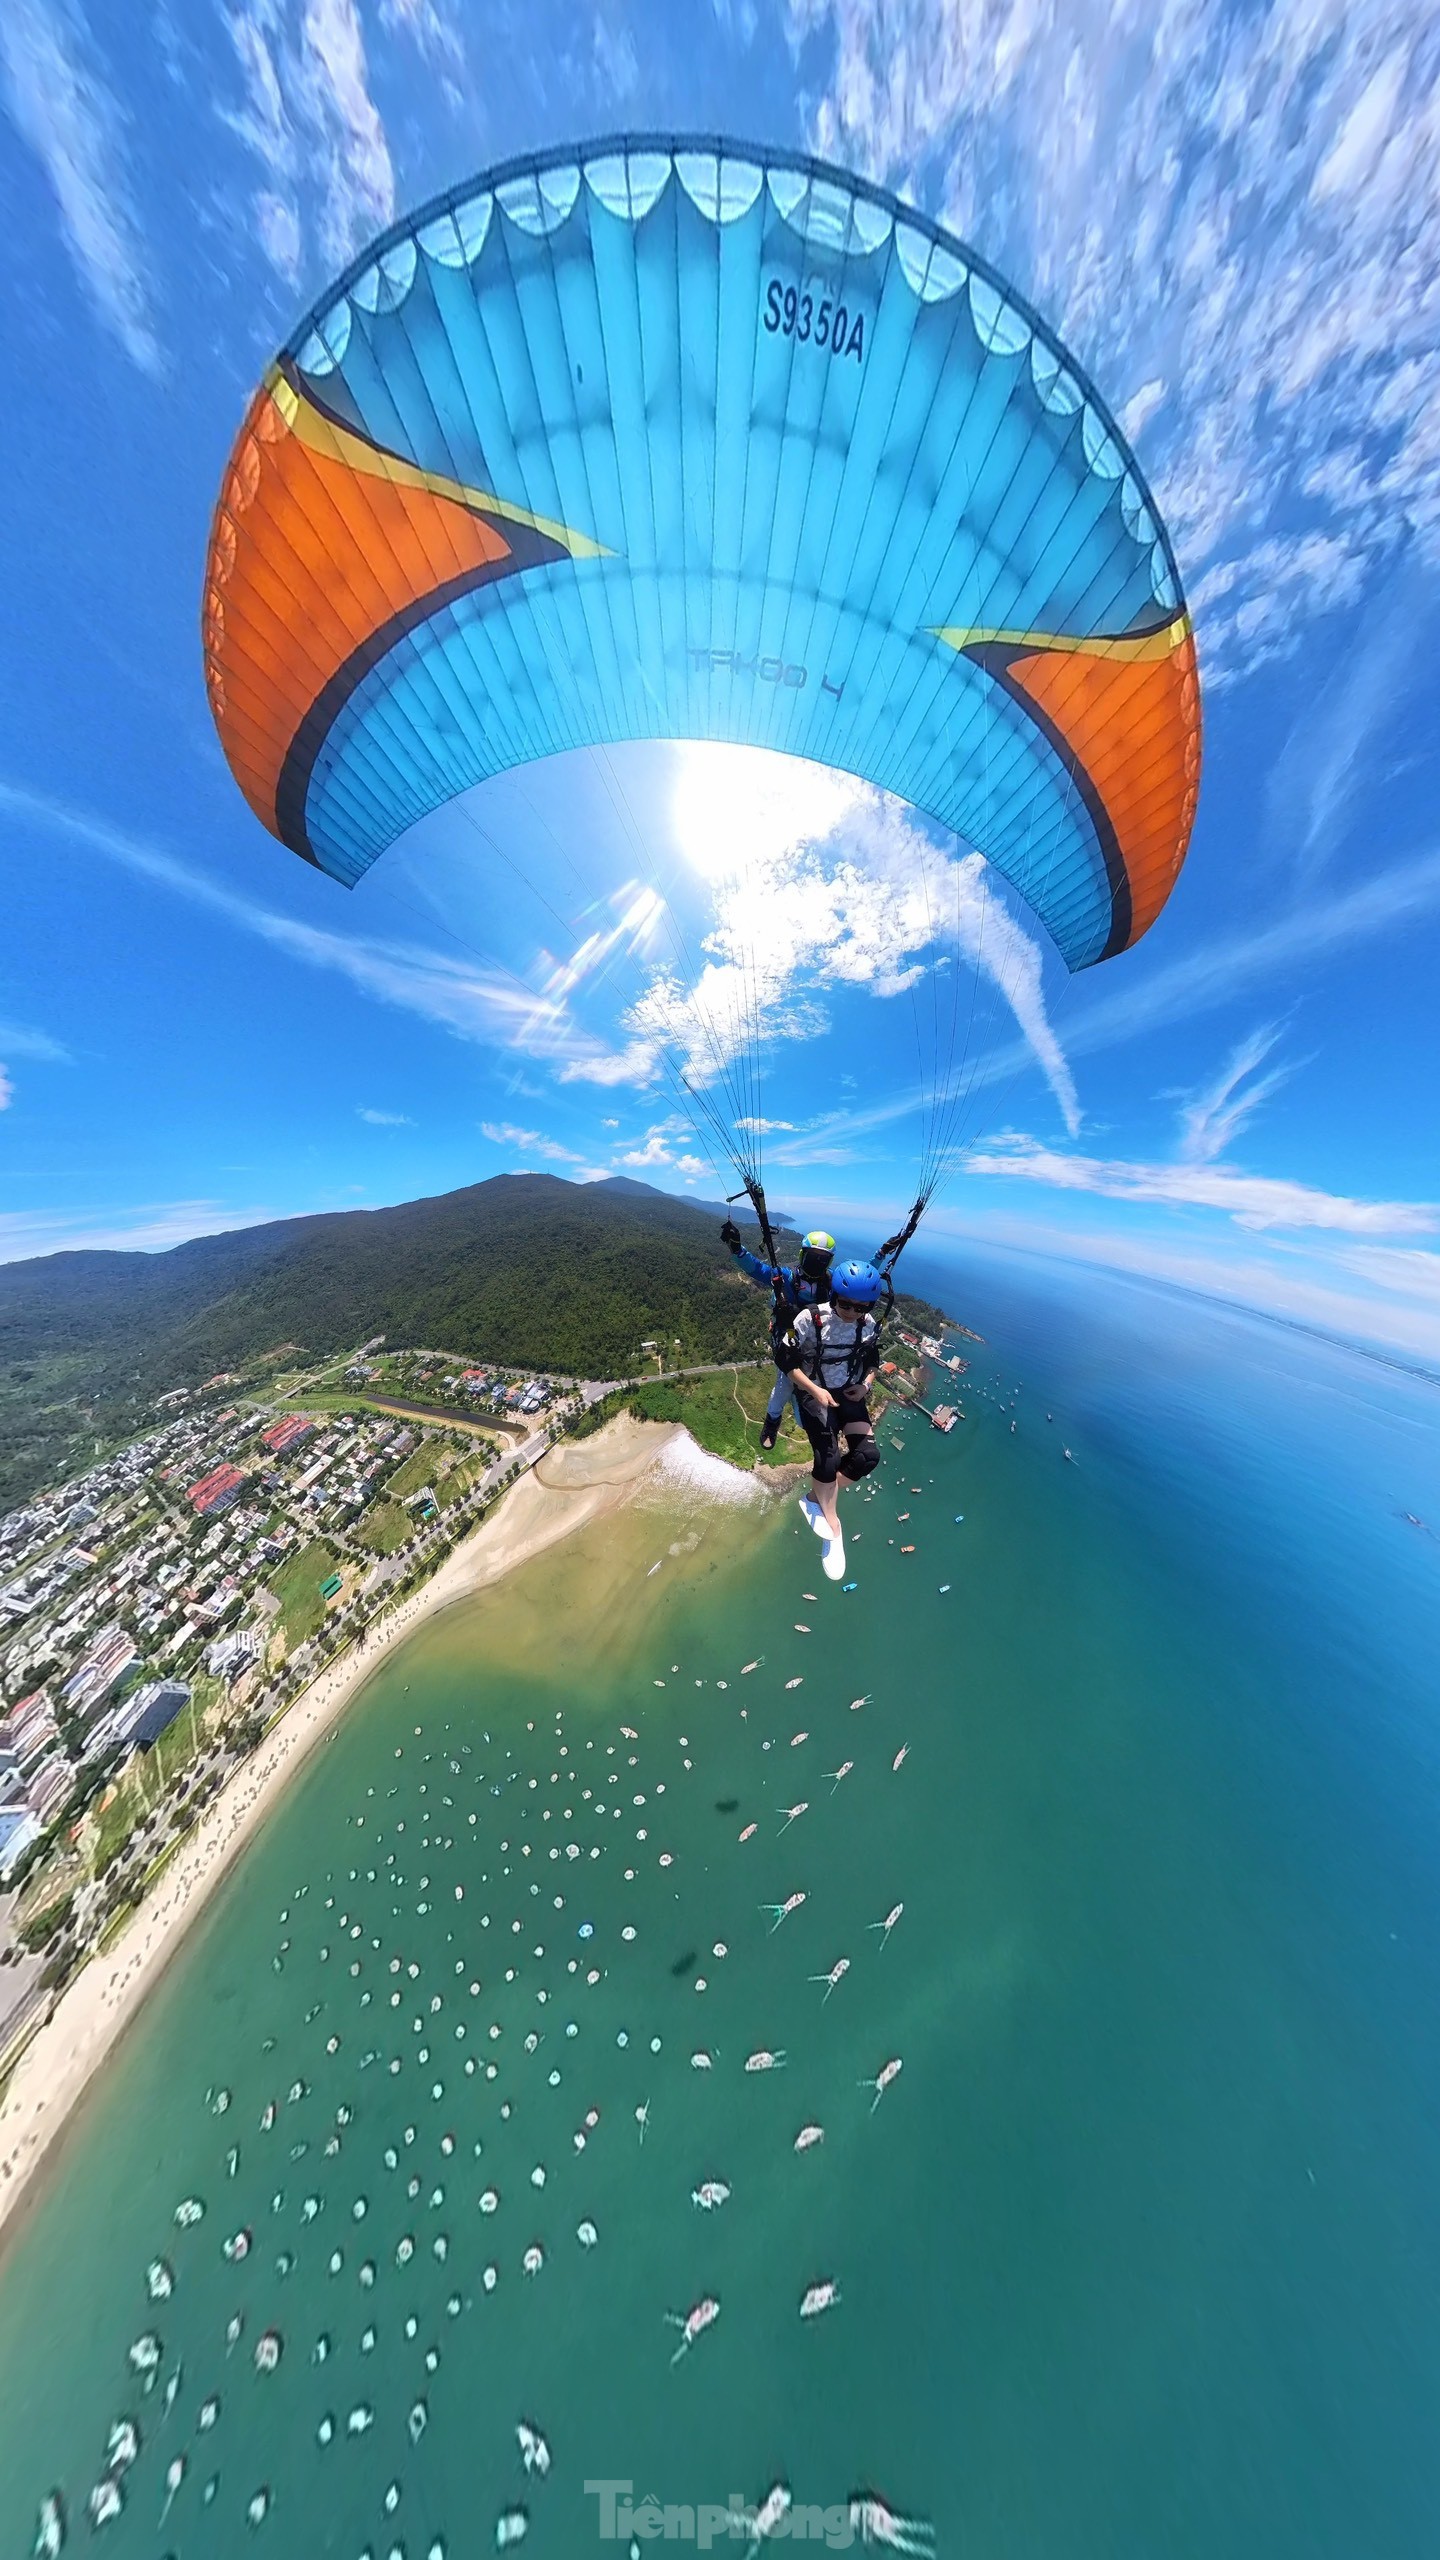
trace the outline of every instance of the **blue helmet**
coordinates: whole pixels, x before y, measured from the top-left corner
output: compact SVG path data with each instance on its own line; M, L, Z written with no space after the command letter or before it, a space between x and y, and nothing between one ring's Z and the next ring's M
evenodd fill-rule
M873 1306L881 1297L883 1286L881 1274L871 1262L850 1258L836 1266L832 1274L832 1298L863 1306Z

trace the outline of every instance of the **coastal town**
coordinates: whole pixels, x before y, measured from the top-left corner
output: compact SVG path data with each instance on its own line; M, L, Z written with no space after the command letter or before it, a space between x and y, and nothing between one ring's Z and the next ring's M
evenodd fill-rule
M604 1388L475 1365L426 1350L390 1353L379 1340L319 1371L259 1379L226 1373L159 1397L148 1430L65 1484L0 1516L0 2072L83 1955L130 1910L233 1769L321 1667L364 1633L378 1611L421 1583L506 1487Z
M382 1336L316 1368L283 1367L295 1348L158 1397L146 1430L68 1481L0 1516L0 2083L77 1969L124 1925L223 1788L323 1669L366 1641L377 1620L420 1589L500 1496L560 1436L597 1423L640 1382L582 1381L475 1364L437 1350L388 1348ZM937 1339L900 1331L896 1348L915 1370L886 1361L884 1386L947 1431L954 1409L919 1403L923 1362L962 1370ZM716 1438L717 1451L740 1457L753 1426L730 1409L732 1370L664 1373L658 1346L650 1344L652 1398L679 1377L724 1387L717 1403L738 1446Z

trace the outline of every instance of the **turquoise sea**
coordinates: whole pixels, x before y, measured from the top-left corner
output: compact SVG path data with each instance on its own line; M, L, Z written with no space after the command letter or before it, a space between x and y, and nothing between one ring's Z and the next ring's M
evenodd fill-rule
M1440 1388L1353 1352L1145 1285L1000 1259L914 1272L982 1332L954 1437L887 1423L873 1499L851 1503L853 1594L832 1590L794 1506L714 1507L681 1489L599 1525L428 1628L379 1672L205 1916L77 2124L37 2205L0 2261L0 2554L29 2552L43 2496L61 2493L71 2547L91 2545L90 2492L113 2479L121 2500L97 2547L131 2555L471 2555L523 2510L529 2550L571 2560L600 2545L607 2510L586 2482L630 2482L641 2541L662 2509L758 2500L781 2478L833 2544L850 2492L866 2487L972 2560L1417 2560L1440 2512L1440 1729ZM519 2424L547 2439L549 2476L522 2469ZM689 2349L669 2316L719 2303ZM129 2419L138 2449L111 2468L111 2429Z

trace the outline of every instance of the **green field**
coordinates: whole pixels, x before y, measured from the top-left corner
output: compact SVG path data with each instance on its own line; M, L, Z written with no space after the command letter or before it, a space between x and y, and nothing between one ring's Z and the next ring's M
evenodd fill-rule
M684 1424L698 1444L732 1464L748 1468L757 1458L769 1465L792 1464L809 1457L809 1445L788 1411L775 1452L764 1455L757 1444L774 1371L768 1365L762 1369L741 1368L718 1375L649 1383L627 1399L629 1409L647 1418Z
M359 1543L378 1555L391 1555L402 1545L410 1534L413 1525L408 1514L394 1501L383 1499L369 1506L355 1533Z
M144 1811L166 1793L206 1739L207 1721L225 1693L222 1682L202 1674L192 1682L192 1705L183 1710L140 1758L140 1772L121 1781L97 1818L93 1866L96 1876L105 1873Z
M320 1598L319 1585L340 1567L342 1560L325 1539L316 1539L280 1566L270 1580L269 1588L280 1603L282 1623L290 1652L317 1632L325 1615L326 1605Z
M402 1500L434 1481L436 1473L445 1471L449 1463L449 1451L429 1438L425 1438L389 1479L386 1489L387 1495L393 1499Z
M442 1511L459 1500L479 1482L492 1462L497 1451L487 1446L481 1453L462 1460L458 1463L447 1462L447 1471L435 1481L437 1507Z

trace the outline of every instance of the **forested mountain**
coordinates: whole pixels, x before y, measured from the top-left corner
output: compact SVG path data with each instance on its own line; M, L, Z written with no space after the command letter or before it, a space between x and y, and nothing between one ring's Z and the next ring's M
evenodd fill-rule
M309 1216L192 1240L161 1254L77 1251L0 1267L0 1506L79 1463L100 1439L139 1429L159 1392L200 1383L285 1344L314 1359L384 1333L392 1344L427 1344L490 1361L601 1378L634 1373L642 1340L661 1340L671 1362L749 1357L764 1347L769 1302L737 1273L718 1238L719 1212L623 1179L582 1186L546 1174L517 1174L387 1209Z

